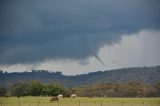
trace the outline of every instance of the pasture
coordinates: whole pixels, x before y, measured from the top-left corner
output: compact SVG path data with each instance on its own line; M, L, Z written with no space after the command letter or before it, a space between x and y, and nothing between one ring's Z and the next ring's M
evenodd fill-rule
M50 101L51 97L19 97L21 98L13 97L8 97L10 98L4 97L0 97L0 106L160 106L160 98L88 98L84 97L70 98L62 98L58 101L60 102L54 101L50 103Z

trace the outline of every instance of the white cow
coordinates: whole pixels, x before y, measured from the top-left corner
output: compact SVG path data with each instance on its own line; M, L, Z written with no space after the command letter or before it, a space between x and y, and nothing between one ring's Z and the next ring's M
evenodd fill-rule
M56 97L60 98L63 98L63 94L60 94Z
M71 94L71 96L69 97L74 98L78 96L75 94Z

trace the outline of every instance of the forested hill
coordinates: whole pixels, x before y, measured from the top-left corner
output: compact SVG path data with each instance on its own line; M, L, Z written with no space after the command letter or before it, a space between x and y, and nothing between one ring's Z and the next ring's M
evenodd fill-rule
M127 68L117 69L113 70L105 71L92 72L92 73L78 75L74 76L70 76L64 75L60 72L51 72L43 70L32 70L32 72L19 72L9 73L1 71L0 72L0 85L6 87L6 88L10 88L13 84L17 82L21 82L25 83L26 82L30 82L33 80L38 80L44 83L58 82L66 86L67 87L71 87L75 86L91 84L98 83L109 83L107 82L116 83L122 83L130 81L130 80L135 81L146 83L155 83L160 82L160 66L156 66L152 67L145 67Z

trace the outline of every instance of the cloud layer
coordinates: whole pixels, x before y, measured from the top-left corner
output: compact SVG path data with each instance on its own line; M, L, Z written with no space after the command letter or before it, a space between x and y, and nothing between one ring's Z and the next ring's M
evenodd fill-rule
M160 9L158 0L151 1L149 0L133 0L135 1L121 0L119 3L115 0L106 1L106 0L67 0L69 1L61 0L33 0L20 0L14 0L16 1L8 0L2 0L0 4L0 64L2 65L7 64L11 65L16 64L30 64L40 62L47 60L72 59L75 60L82 60L94 55L98 60L99 58L97 55L101 47L102 47L106 44L110 45L116 43L120 41L122 36L127 33L134 33L144 29L159 29L160 25L159 21L160 17L159 13Z
M106 45L100 49L99 54L98 52L99 57L103 60L103 62L107 65L103 66L93 57L91 57L86 61L80 61L82 60L74 61L69 61L65 60L59 61L57 62L52 60L43 62L42 63L26 65L22 64L17 64L9 66L0 66L0 69L4 71L13 72L17 72L36 70L40 70L59 71L63 72L63 74L72 75L81 74L95 71L106 70L122 68L127 67L136 67L151 66L155 66L160 64L160 55L159 57L160 51L160 47L159 49L160 41L160 29L159 31L149 30L143 30L139 32L129 35L124 35L119 43L112 45Z

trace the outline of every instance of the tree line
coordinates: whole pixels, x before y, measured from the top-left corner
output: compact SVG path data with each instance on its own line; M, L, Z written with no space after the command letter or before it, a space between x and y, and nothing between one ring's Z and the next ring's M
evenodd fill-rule
M66 91L66 90L63 85L62 85L58 83L51 83L46 85L41 83L42 82L37 81L33 81L29 83L16 83L13 85L8 93L8 95L13 96L18 96L16 97L25 96L57 96L58 94L65 93ZM1 92L0 96L5 96L7 93L6 89L4 87L0 87L1 88L0 90L0 94Z
M7 91L4 87L0 87L0 96L4 96L8 95L11 96L15 96L19 97L22 96L56 96L59 94L69 95L73 93L76 93L78 96L83 97L160 97L160 83L152 84L146 84L133 81L130 81L126 83L103 83L88 85L76 87L68 89L66 89L63 85L54 82L49 84L44 84L38 81L33 81L29 83L15 83L7 93Z
M130 81L126 83L104 83L91 85L79 87L77 89L77 95L84 97L160 97L160 83L152 84L145 84L133 81Z

